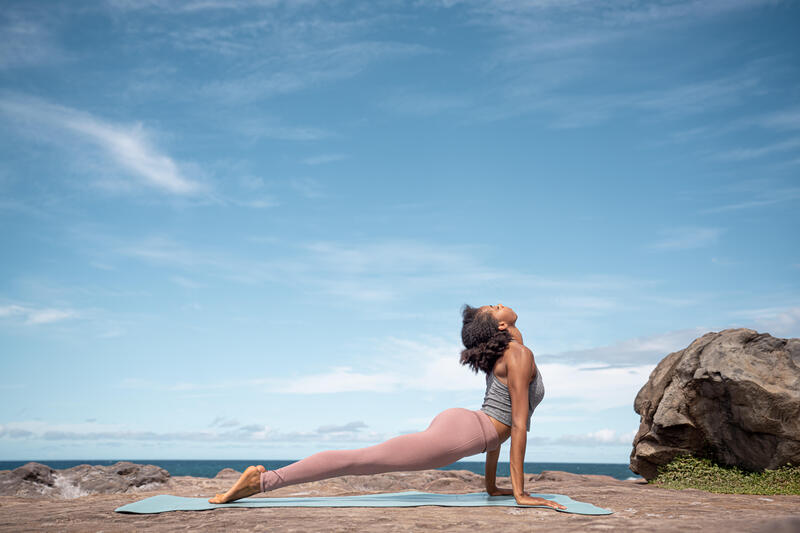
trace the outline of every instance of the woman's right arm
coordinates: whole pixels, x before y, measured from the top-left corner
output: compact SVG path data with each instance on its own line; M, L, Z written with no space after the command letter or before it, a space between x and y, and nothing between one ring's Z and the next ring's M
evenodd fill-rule
M531 497L524 489L524 463L527 441L527 427L529 408L529 385L535 371L535 365L532 354L528 349L522 348L511 351L507 355L506 359L508 370L508 386L511 398L512 410L512 417L510 463L511 477L513 494L517 503L521 505L543 505L556 509L565 509L565 507L555 502L541 498Z
M505 356L508 372L508 387L511 399L511 416L512 420L511 431L510 470L513 494L518 503L525 496L524 487L524 471L523 467L527 441L527 425L529 406L529 386L533 373L533 360L528 351L521 347L515 347L507 351Z

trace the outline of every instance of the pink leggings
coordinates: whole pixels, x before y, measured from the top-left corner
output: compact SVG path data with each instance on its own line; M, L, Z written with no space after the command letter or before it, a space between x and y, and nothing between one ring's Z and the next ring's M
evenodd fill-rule
M284 486L347 475L364 475L388 472L421 470L442 467L468 456L496 449L499 445L499 437L493 424L486 413L460 408L450 408L438 414L426 430L418 433L402 435L373 446L352 450L333 450L320 452L280 469L263 472L260 478L262 492L276 489Z

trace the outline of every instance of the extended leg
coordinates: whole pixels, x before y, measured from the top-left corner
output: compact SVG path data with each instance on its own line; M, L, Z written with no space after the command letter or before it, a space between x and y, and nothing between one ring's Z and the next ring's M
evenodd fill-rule
M488 442L476 413L467 409L453 408L438 414L425 431L396 437L377 445L354 450L335 450L320 452L287 466L274 471L265 471L263 466L250 466L233 487L227 492L208 500L212 503L225 503L263 491L273 490L284 486L345 475L362 475L396 471L424 470L448 465L464 457L486 451Z
M266 491L289 485L345 475L362 475L396 471L424 470L448 465L463 457L484 451L486 447L486 440L475 412L457 408L442 411L425 431L396 437L377 445L354 450L335 450L320 452L295 463L274 471L268 471L261 474L261 490Z

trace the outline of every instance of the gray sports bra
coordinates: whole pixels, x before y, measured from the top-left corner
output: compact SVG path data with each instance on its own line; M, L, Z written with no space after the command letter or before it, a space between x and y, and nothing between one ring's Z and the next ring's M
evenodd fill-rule
M511 400L510 393L507 386L497 379L493 371L486 375L486 382L487 386L483 404L480 410L499 421L509 426L512 426L511 406ZM541 375L541 370L537 366L536 371L536 375L530 384L528 393L529 399L529 410L526 428L530 432L530 423L533 412L542 400L544 396L544 387Z

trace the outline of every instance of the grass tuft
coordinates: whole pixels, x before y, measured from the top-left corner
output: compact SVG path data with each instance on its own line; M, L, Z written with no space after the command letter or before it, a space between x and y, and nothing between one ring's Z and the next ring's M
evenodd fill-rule
M765 470L761 472L748 472L735 467L722 467L707 459L700 459L687 455L677 457L667 464L659 467L657 477L649 482L666 488L679 489L693 488L715 493L742 494L777 495L781 494L800 495L800 466L787 465L774 470Z

